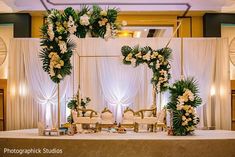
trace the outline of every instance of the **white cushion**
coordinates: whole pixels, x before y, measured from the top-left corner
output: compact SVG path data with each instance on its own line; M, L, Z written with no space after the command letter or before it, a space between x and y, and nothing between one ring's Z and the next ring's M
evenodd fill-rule
M134 122L134 116L133 112L129 111L128 111L124 113L123 116L122 124L133 124Z
M113 119L113 114L109 112L105 112L101 114L101 124L113 124L114 120Z
M157 123L157 117L144 117L143 119L140 117L135 117L134 122L141 124L153 124Z
M75 123L86 124L94 124L100 122L100 117L93 117L91 119L89 115L89 117L77 117L77 112L73 110L72 112L72 116Z

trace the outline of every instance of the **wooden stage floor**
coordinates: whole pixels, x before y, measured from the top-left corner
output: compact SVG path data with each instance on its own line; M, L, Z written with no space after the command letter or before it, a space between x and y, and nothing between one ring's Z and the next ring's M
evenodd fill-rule
M66 157L200 157L235 157L235 131L209 130L197 130L193 136L185 136L181 137L177 136L167 136L166 132L149 133L143 132L139 133L129 132L125 134L109 133L104 132L92 134L77 134L73 136L37 136L37 129L29 129L27 130L20 130L0 132L0 157L15 157L19 156L34 157L47 157L45 156Z

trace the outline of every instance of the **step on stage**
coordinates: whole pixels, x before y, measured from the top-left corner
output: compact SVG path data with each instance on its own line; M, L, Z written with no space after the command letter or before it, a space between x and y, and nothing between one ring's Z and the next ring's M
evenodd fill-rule
M231 131L213 130L199 130L195 131L195 135L191 136L175 137L177 136L167 136L166 132L150 133L141 133L127 132L126 134L108 133L105 132L92 134L77 134L73 136L38 136L37 129L29 129L27 130L20 130L0 132L0 157L15 157L19 156L24 157L47 157L45 156L66 157L235 157L235 132Z

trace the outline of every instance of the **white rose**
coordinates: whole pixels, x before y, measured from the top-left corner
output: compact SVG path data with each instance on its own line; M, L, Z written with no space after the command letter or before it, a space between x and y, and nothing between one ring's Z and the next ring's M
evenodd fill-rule
M77 28L74 24L74 26L68 28L68 30L70 34L74 34L77 30Z
M87 26L91 23L89 21L90 17L86 14L84 14L84 15L80 17L80 24L83 25Z
M152 54L148 53L144 55L143 58L145 60L150 61L151 57L151 55Z
M67 46L66 42L62 41L59 41L59 46L62 54L65 54L63 53L67 52Z

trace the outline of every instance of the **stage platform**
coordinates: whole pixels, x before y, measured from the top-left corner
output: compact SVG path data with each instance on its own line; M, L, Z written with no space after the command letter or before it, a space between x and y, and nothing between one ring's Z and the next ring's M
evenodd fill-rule
M90 134L77 134L73 136L63 135L65 136L38 136L37 129L30 129L26 130L20 130L0 132L0 157L20 156L39 157L53 156L58 157L62 156L69 157L200 157L235 157L235 131L209 130L199 130L195 131L195 135L189 136L167 136L166 132L149 133L143 132L139 133L129 132L125 134L109 133L105 132ZM22 155L20 155L20 151L24 151Z

